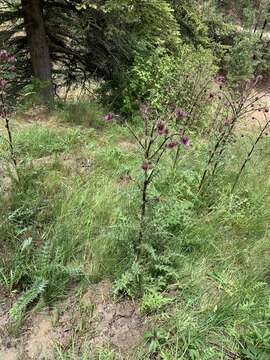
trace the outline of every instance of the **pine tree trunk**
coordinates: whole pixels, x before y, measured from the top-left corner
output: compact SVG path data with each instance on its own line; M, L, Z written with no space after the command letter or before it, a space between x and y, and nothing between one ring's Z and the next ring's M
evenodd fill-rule
M44 23L41 2L41 0L21 0L24 17L25 27L26 33L28 38L28 42L31 59L32 67L34 76L38 79L44 82L41 87L40 94L43 99L46 103L52 101L53 97L52 75L51 68L51 62Z

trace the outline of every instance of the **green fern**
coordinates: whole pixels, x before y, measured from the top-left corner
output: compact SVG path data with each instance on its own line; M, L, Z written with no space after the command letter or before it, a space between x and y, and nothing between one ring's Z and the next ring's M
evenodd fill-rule
M38 298L44 291L46 287L48 282L46 280L42 279L38 279L29 290L26 291L17 301L10 310L9 312L10 318L14 321L20 321L27 306L32 302Z
M49 240L46 240L43 246L40 251L39 256L39 265L40 269L46 269L51 262L50 263L51 257L51 245Z
M142 273L142 267L136 262L134 262L129 270L122 274L122 276L117 280L115 282L113 290L113 293L115 297L128 295L126 296L130 297L135 297L138 293L140 285L140 280Z

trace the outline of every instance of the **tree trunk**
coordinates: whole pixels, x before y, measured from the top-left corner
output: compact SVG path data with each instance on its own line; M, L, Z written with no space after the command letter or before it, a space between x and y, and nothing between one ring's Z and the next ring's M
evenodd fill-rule
M33 72L35 77L45 83L41 84L40 94L44 101L47 103L53 100L52 72L51 71L51 62L44 23L41 0L21 0L24 18L26 34L27 34L29 49L30 53Z

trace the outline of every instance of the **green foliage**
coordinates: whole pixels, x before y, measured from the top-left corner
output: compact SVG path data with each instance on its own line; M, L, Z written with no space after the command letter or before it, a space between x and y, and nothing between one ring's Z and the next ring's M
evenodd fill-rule
M45 88L49 86L48 82L40 80L36 78L32 79L30 83L24 86L20 92L20 105L22 109L32 108L31 107L31 106L43 104L42 99L40 95L43 89L47 89Z
M131 0L111 0L94 2L71 0L73 1L64 0L60 4L49 1L44 1L43 6L46 16L44 20L47 34L50 38L49 44L53 67L54 80L58 84L69 86L77 82L85 84L85 78L111 78L112 74L121 72L131 64L134 57L134 50L144 51L153 46L162 45L173 49L179 42L179 36L178 25L172 8L167 0L154 0L148 1L140 0L135 2ZM25 85L31 81L31 66L26 49L24 37L11 37L23 28L22 14L19 2L11 6L8 1L3 0L0 9L0 18L5 28L0 33L0 44L13 44L16 50L21 56L21 60L18 64L20 71L20 84ZM20 19L18 24L11 21Z
M161 0L152 0L147 2L140 0L135 2L128 0L115 1L114 0L107 1L102 10L113 18L117 15L118 19L126 28L126 35L133 41L139 43L142 41L154 45L161 45L163 44L171 46L175 46L179 41L179 35L177 23L174 17L173 9L170 6L167 1ZM117 29L116 24L109 29L112 33ZM163 28L160 27L160 20L163 24Z
M30 304L40 296L44 291L46 287L47 283L47 281L41 279L36 281L29 290L22 294L13 307L11 308L9 313L12 320L17 322L21 320L23 314L27 306Z
M139 153L124 128L117 124L109 124L103 131L43 126L30 126L17 131L15 137L18 154L27 158L18 168L20 178L0 200L0 241L1 245L0 283L5 292L19 295L10 312L12 318L19 321L27 310L40 300L51 304L66 294L69 285L85 280L92 282L106 277L114 281L115 296L141 297L140 308L143 314L153 319L153 329L146 334L146 345L133 357L137 360L158 358L162 359L205 360L227 358L228 354L253 360L269 358L269 238L268 221L270 214L269 205L269 141L266 137L247 166L235 194L230 194L230 186L245 155L245 139L237 136L222 162L222 168L205 195L198 194L198 186L203 162L207 157L212 140L192 131L190 151L181 150L179 165L172 170L173 153L166 150L149 191L149 211L146 218L145 241L140 262L135 258L134 247L138 232L139 191L137 184L142 178ZM214 74L211 53L199 48L195 54L190 46L182 46L183 60L179 66L170 53L160 48L156 49L148 63L137 60L130 80L141 79L133 87L142 93L140 100L148 99L160 114L166 111L172 101L188 110L194 83L201 87L200 77L180 82L181 88L176 87L179 80L204 64L213 70L202 74L202 78L211 80ZM85 124L92 111L92 104L69 105L60 110L59 116L79 125ZM56 157L61 152L84 155L91 158L90 169L84 173L74 169L67 170ZM95 356L101 359L117 358L118 352L100 348ZM56 156L54 161L29 165L26 160L43 156ZM200 107L211 110L203 101L195 106L197 114L205 114ZM69 350L58 351L58 359L70 359ZM152 70L153 64L160 70L156 78ZM163 88L167 83L174 84L166 93ZM83 358L90 354L77 352ZM1 156L6 148L1 144ZM94 107L93 116L99 117Z
M254 360L258 359L265 360L269 358L270 354L270 331L263 326L259 325L253 325L248 331L246 335L243 339L243 347L242 355L246 357L246 358L250 360Z
M170 53L163 48L158 48L146 56L137 56L133 66L127 74L121 88L115 88L112 97L117 94L114 105L119 106L121 111L127 113L131 113L137 110L140 103L148 103L162 113L169 111L172 106L179 106L187 110L192 110L195 102L198 118L207 108L205 92L211 87L210 82L215 73L216 69L213 63L214 59L210 51L200 48L196 50L189 46L183 45L179 47L177 54Z
M199 182L215 136L200 132L200 128L211 123L218 129L214 111L220 102L209 102L208 94L217 84L213 82L219 63L228 76L229 84L252 78L257 71L268 71L268 37L260 38L269 3L261 2L257 9L254 1L223 2L223 8L215 1L133 0L84 1L71 0L58 2L44 1L45 19L54 67L54 80L68 88L74 83L86 86L93 78L102 80L100 91L102 101L123 114L130 116L136 130L141 131L142 124L136 118L141 103L151 104L156 117L162 120L179 107L186 111L191 145L188 150L181 147L179 161L173 169L174 150L164 152L149 188L144 235L139 257L135 248L140 228L141 189L137 185L142 183L141 154L121 123L110 123L105 129L103 119L104 111L99 104L85 97L78 101L57 102L53 116L63 124L50 123L21 126L14 132L19 181L14 178L5 193L0 192L0 286L3 293L14 300L9 312L10 318L18 324L35 304L51 304L67 295L70 286L78 282L85 285L105 278L113 281L113 293L116 298L136 298L142 315L149 321L144 343L138 352L129 354L131 359L196 360L228 359L267 360L270 356L270 324L269 219L269 140L265 137L255 151L244 170L235 192L231 194L231 187L249 147L246 138L233 133L221 158L217 172L205 192L198 192ZM22 56L18 58L19 73L26 84L22 110L37 101L36 94L44 84L35 81L29 84L30 70L24 44L17 37L13 42ZM79 346L74 339L71 349L58 349L56 359L88 358L105 359L120 359L126 356L105 347L97 348L95 354ZM0 5L0 18L3 24L0 41L11 39L13 32L21 29L19 2L6 8ZM6 159L7 143L0 139L0 171L2 176L2 162ZM62 154L67 154L77 165L66 168ZM86 161L87 166L77 164L78 157ZM75 326L76 337L81 330ZM233 11L235 16L227 17Z
M76 148L84 139L83 134L77 129L71 129L47 127L34 124L32 125L28 126L21 130L14 132L14 140L16 155L24 159L29 158L39 158L55 154L64 153L71 150ZM5 151L7 144L5 143L1 144L3 151Z
M245 34L245 36L241 35L235 38L234 44L226 58L227 66L228 70L228 78L233 82L240 80L247 80L253 78L255 73L262 61L262 43L255 35L251 35Z
M165 342L166 344L167 338L168 340L166 333L161 329L154 329L154 330L146 332L145 334L145 338L148 344L149 348L149 353L152 355L157 353L160 349Z
M209 44L209 40L208 27L204 19L200 10L196 5L196 3L189 0L185 0L180 2L176 0L170 0L169 2L174 10L175 16L178 23L181 36L186 43L190 43L196 46L201 45L205 47Z
M149 314L157 312L163 310L168 305L173 303L174 299L171 297L169 297L158 292L157 289L151 288L148 290L146 290L146 292L143 297L141 306L140 308L142 313Z
M123 296L136 297L139 293L140 295L141 287L141 278L143 270L141 266L136 262L134 262L131 267L131 269L122 274L120 278L116 280L115 284L114 285L114 293L116 297Z
M59 208L59 204L63 191L59 175L59 165L53 163L50 167L46 167L34 169L28 166L19 166L20 183L14 183L12 196L2 201L0 210L1 222L0 241L3 246L3 252L5 256L1 257L0 266L0 284L7 292L23 292L11 310L11 317L18 322L23 316L26 308L41 297L48 302L62 294L67 284L73 279L79 279L82 275L81 268L75 262L66 264L64 252L53 252L52 244L49 240L49 228ZM54 187L46 187L46 181L54 181ZM50 176L46 175L50 168Z

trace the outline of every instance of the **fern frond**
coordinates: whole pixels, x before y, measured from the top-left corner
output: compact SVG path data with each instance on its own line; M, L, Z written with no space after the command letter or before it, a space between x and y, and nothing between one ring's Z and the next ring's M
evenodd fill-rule
M41 295L44 291L47 285L47 281L43 279L38 279L29 290L26 291L17 301L10 310L9 314L12 320L17 321L21 319L24 312L27 306Z

